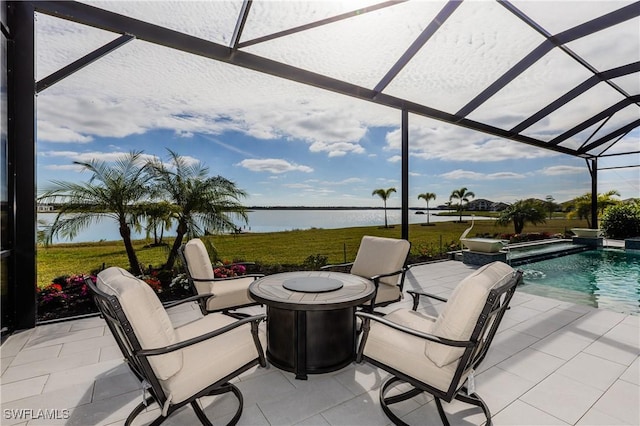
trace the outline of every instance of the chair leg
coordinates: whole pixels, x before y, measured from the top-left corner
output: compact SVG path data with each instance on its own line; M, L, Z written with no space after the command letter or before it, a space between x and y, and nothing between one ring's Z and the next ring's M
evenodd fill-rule
M198 400L193 400L190 404L193 410L200 421L204 426L212 426L212 424L208 419L202 409L198 404Z
M236 425L242 415L243 407L243 397L241 392L234 384L227 383L220 387L208 393L209 396L218 395L230 392L233 393L238 401L238 408L232 419L226 425L230 426ZM198 404L196 399L190 403L192 408L203 425L207 426L211 426L211 424L203 411Z
M234 394L238 400L239 405L238 409L232 420L227 424L232 426L237 424L242 414L243 408L243 398L242 394L238 388L234 385L229 383L230 391L234 393Z
M455 399L459 400L466 403L480 407L483 411L487 420L486 426L491 426L492 424L490 411L487 405L477 393L473 393L470 395L466 395L467 389L463 387L460 392L455 395Z
M125 421L125 426L130 426L134 419L141 413L147 409L148 405L156 401L152 397L147 397L144 401L139 404L134 408ZM162 419L161 421L154 424L159 424L167 418L161 416L155 421Z
M435 400L438 412L444 426L450 426L450 423L449 423L442 405L441 399L436 397Z
M405 381L396 377L392 377L382 385L379 396L381 407L386 416L397 426L409 426L394 414L388 406L389 405L404 401L413 397L423 392L421 389L413 388L406 392L389 397L384 396L390 387L397 383L406 383Z

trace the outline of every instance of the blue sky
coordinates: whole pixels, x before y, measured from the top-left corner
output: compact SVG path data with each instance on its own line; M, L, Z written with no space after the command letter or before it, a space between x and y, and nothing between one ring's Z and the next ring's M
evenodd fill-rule
M166 157L166 147L210 167L211 172L232 180L249 194L246 205L377 206L381 201L371 196L373 189L395 187L398 191L389 202L389 206L400 206L400 112L387 108L147 44L135 40L38 95L38 186L44 189L52 179L76 181L90 178L72 166L72 161L96 158L108 161L135 149L151 156ZM424 191L438 194L431 206L446 202L452 190L465 186L479 197L509 203L521 198L553 196L559 203L590 191L589 173L583 160L470 131L425 118L410 116L410 205L425 206L416 196ZM409 97L431 95L437 107L453 113L477 86L455 74L460 70L447 67L445 53L438 57L437 42L445 44L442 52L469 47L479 51L483 77L495 78L511 65L489 58L496 51L514 54L511 63L539 42L533 34L511 31L518 36L497 38L491 25L482 33L460 33L462 22L450 23L461 36L454 40L444 36L427 47L440 59L435 69L422 57L422 70L407 69L388 90ZM537 74L519 77L514 93L502 93L470 118L490 118L495 123L507 123L524 118L585 78L584 70L562 69L571 66L555 51L541 63ZM215 20L237 16L238 1L192 3L193 9L176 7L175 2L98 2L98 6L166 23L168 15L172 26L221 43L228 37L228 22ZM46 16L38 16L38 80L117 36ZM331 52L319 50L317 56L307 55L314 43L313 34L302 34L303 50L289 41L276 41L271 45L255 45L253 52L362 84L379 79L381 69L366 70L359 61L331 57ZM548 138L602 109L602 100L618 101L604 86L533 127L529 132ZM625 199L640 194L640 172L638 168L604 171L599 174L599 192L617 189ZM604 46L614 58L600 65L604 70L616 65L617 55L627 62L640 59L640 50L618 42L615 48ZM291 13L279 18L285 28L304 18L311 2L285 2ZM254 12L265 19L247 23L256 36L274 31L261 3ZM494 3L470 2L460 11L477 20ZM352 33L360 27L336 27L316 35L323 40L332 36L344 41L343 30ZM601 167L639 163L639 154L627 159L616 157L601 162ZM639 117L634 105L607 124L614 125ZM414 30L408 23L395 42L410 41L421 28L416 21ZM640 132L637 128L620 143L628 147L640 146ZM411 3L425 14L440 7L435 1ZM639 39L638 26L620 26L623 34ZM377 50L364 55L378 54L390 37L375 39ZM640 81L623 82L640 93ZM463 67L468 76L478 66L470 63ZM363 50L362 46L351 46L351 57ZM213 15L197 8L222 8ZM417 13L409 8L402 20ZM510 33L506 21L499 22L502 27ZM336 9L340 2L325 3ZM542 86L552 93L539 93ZM592 42L587 48L596 52Z

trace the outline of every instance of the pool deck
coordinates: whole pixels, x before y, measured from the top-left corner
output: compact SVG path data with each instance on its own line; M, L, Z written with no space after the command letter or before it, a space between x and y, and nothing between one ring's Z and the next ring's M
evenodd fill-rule
M640 425L640 318L537 296L516 292L487 358L476 376L477 393L488 403L495 425ZM74 425L120 425L134 406L142 399L139 385L122 361L121 355L103 320L98 317L40 326L14 334L1 347L1 425L69 424ZM274 368L255 368L239 377L236 383L244 395L244 411L239 425L391 425L378 404L378 389L388 375L374 366L353 364L337 372L310 376L308 381L295 380L294 375ZM419 289L447 297L458 282L475 268L460 262L446 261L413 268L408 272L405 289ZM432 398L420 395L394 408L408 424L441 424ZM451 423L457 425L482 424L484 419L480 411L460 402L444 404ZM235 406L228 397L201 399L213 423L226 423ZM173 323L182 324L201 315L193 304L170 310ZM191 409L185 407L163 424L172 425L199 424ZM62 410L58 420L27 419L39 409ZM146 424L159 414L157 407L151 406L149 412L140 415L134 424ZM419 309L435 315L442 305L423 301ZM388 308L410 307L410 297ZM246 312L261 312L265 308L253 307Z

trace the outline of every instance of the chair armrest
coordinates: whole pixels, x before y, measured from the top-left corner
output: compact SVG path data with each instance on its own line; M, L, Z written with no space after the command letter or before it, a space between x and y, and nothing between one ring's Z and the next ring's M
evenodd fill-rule
M174 301L164 302L163 305L165 308L169 308L180 305L184 303L198 301L202 299L207 299L211 297L215 297L216 296L212 293L207 293L209 294L200 294L192 296L176 301Z
M241 275L229 277L221 278L214 278L213 281L224 281L239 279L243 278L252 277L255 279L261 278L265 276L265 274L244 274L246 275ZM213 280L202 280L205 281L211 281Z
M353 265L353 262L347 262L349 263L335 264L326 265L321 267L320 270L331 269L340 268L344 268L349 267Z
M403 274L405 271L404 267L403 269L388 273L380 274L374 276L369 278L370 280L374 281L377 287L378 282L381 278L388 277L400 274Z
M238 327L248 323L253 323L257 325L262 321L266 319L266 314L261 314L241 319L233 323L207 333L164 347L149 349L142 349L135 352L135 355L140 356L152 356L166 354L204 341L228 332Z
M410 294L413 299L413 305L412 310L416 311L419 303L419 296L423 296L441 301L446 303L448 299L433 294L415 291L413 290L407 290L407 293Z
M461 341L448 339L431 334L412 329L408 327L395 323L377 315L363 312L356 312L355 315L364 319L363 324L363 329L368 335L369 321L374 320L394 329L414 336L420 338L448 346L461 347L469 347L475 344L471 341ZM363 344L366 339L366 334L363 338Z
M220 281L233 280L243 278L252 277L255 279L261 278L265 276L264 274L247 274L245 275L240 275L231 277L221 278L196 278L192 277L191 280L194 282L216 282Z

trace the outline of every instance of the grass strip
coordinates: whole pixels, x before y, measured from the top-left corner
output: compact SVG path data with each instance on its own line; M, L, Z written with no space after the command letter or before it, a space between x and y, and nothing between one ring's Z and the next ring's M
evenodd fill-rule
M222 259L230 261L238 260L251 261L267 265L279 264L283 265L302 264L307 257L317 255L327 256L329 264L353 261L362 237L366 235L401 238L401 226L397 224L389 228L374 226L332 229L315 229L264 233L247 233L235 235L219 235L203 237L212 241ZM87 273L97 270L104 266L120 266L128 269L128 262L122 241L115 241L88 243L67 243L37 248L38 287L49 285L52 279L61 275ZM449 251L449 243L457 243L460 236L471 224L452 222L438 222L428 226L417 224L410 225L409 232L413 255L433 255ZM141 264L158 268L165 262L168 254L168 246L148 247L149 241L141 240L133 242ZM536 226L526 225L523 233L544 232L565 234L572 227L586 227L586 220L553 219L544 224ZM470 235L514 233L512 226L496 226L492 220L477 221ZM172 243L172 239L165 239L168 244Z

